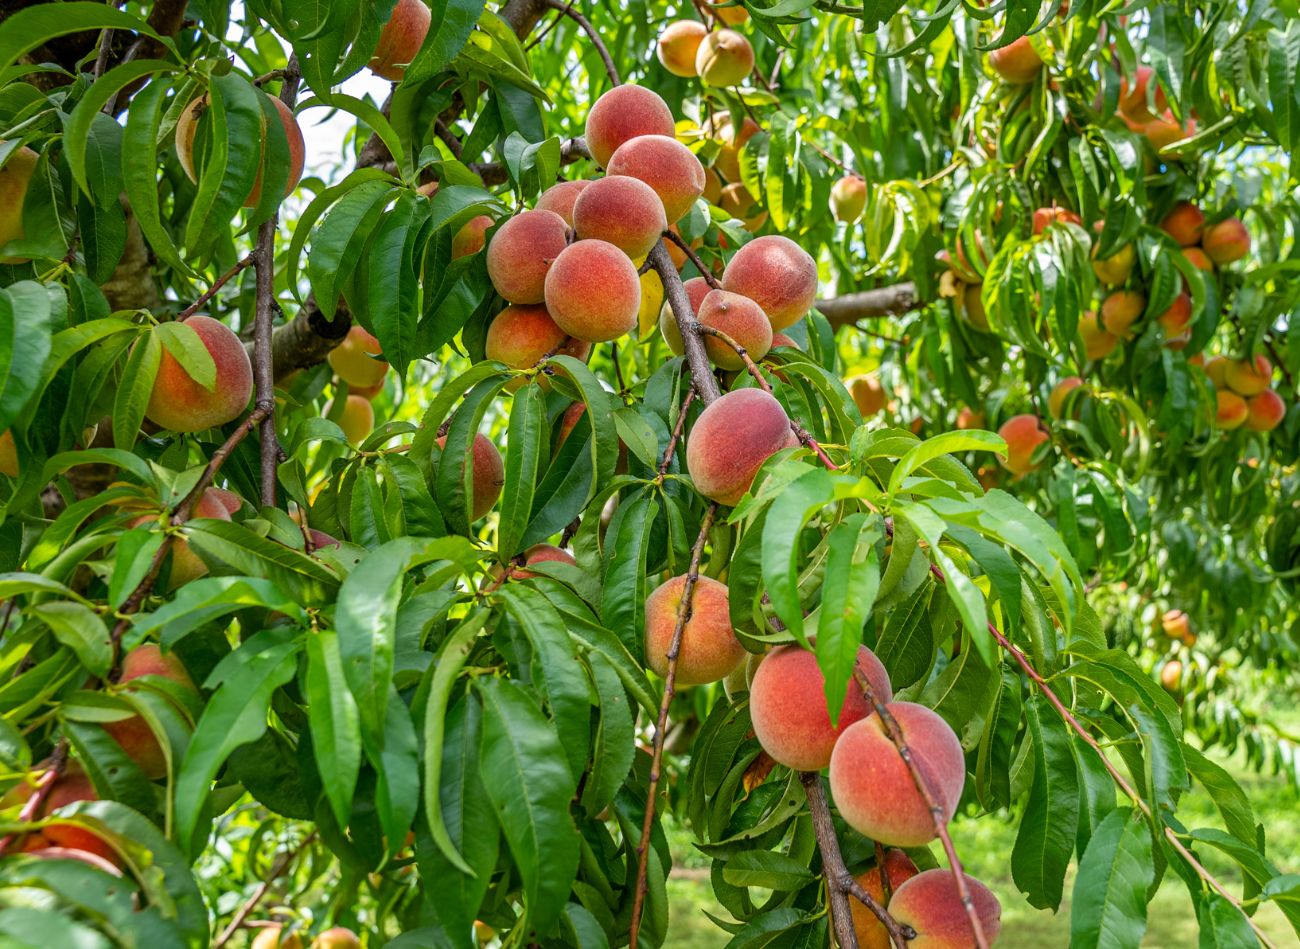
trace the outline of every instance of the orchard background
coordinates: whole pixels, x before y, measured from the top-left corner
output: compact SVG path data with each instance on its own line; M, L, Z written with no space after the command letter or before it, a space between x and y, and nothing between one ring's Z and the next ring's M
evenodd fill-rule
M33 2L0 2L0 879L0 943L44 947L859 947L1296 945L1300 930L1295 683L1300 607L1300 245L1294 156L1300 143L1300 13L1294 3L975 2L440 0Z

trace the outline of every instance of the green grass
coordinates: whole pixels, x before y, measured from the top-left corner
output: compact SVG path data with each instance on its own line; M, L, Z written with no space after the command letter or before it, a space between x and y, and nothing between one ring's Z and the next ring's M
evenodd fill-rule
M960 818L953 824L954 840L970 873L992 888L1003 906L1003 928L998 949L1039 949L1069 945L1071 873L1067 879L1065 900L1056 914L1029 906L1012 881L1009 860L1017 829L1014 820L987 815L978 819ZM679 949L714 949L725 944L727 936L704 915L705 910L726 920L730 917L712 897L707 872L708 861L691 846L689 828L671 827L669 835L677 864L668 886L671 915L666 945ZM1218 758L1241 781L1266 832L1270 859L1285 871L1300 872L1300 795L1281 778L1245 773L1240 761ZM1152 949L1186 949L1197 945L1197 925L1187 889L1181 879L1170 873L1149 907L1147 935L1143 945ZM1182 798L1178 814L1187 827L1222 827L1209 796L1198 788ZM1300 940L1275 905L1265 904L1255 918L1278 947L1300 945ZM1241 891L1241 875L1234 863L1205 847L1197 851L1207 867L1237 895Z

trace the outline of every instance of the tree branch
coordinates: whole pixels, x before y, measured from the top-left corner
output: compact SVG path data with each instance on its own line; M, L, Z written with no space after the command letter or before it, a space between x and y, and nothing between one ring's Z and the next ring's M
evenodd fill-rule
M508 179L508 172L503 162L492 162L471 163L468 167L478 175L485 185L489 187L505 183ZM592 156L583 137L575 137L564 140L561 144L560 165L564 166Z
M713 374L702 338L696 330L697 322L680 277L669 256L665 245L661 241L656 243L648 256L647 261L659 275L676 322L682 337L686 358L691 370L692 383L701 400L706 406L720 397L721 393L716 379Z
M182 322L192 316L215 296L218 291L232 278L254 263L254 254L250 253L238 261L227 271L215 280L208 290L201 294L196 300L177 315L176 321Z
M35 788L19 813L18 820L22 822L30 822L36 820L41 810L66 766L69 747L67 738L60 738L51 755L47 769L38 780ZM10 833L0 840L0 856L4 855L17 837L18 833Z
M710 270L706 268L702 261L693 249L675 232L670 229L664 232L664 237L674 243L697 269L708 286L712 289L720 289L720 284Z
M230 923L211 944L211 949L221 949L233 936L269 890L274 881L284 874L289 866L317 837L316 831L312 831L297 847L290 851L282 852L273 863L269 876L259 883L258 887L241 906Z
M897 315L924 306L926 301L918 299L915 284L909 281L886 287L857 292L817 301L815 308L823 314L834 328L853 324L863 319Z

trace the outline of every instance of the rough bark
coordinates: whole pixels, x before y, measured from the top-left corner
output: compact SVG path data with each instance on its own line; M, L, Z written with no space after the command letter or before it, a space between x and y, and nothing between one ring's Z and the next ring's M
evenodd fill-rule
M896 315L921 307L926 302L918 298L914 282L903 282L895 285L857 292L817 301L816 307L836 329L856 323L861 320Z

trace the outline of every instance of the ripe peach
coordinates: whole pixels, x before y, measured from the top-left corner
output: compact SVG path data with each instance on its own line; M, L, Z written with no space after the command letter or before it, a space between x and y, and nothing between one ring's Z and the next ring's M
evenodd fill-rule
M470 515L471 521L477 521L489 512L501 494L504 483L504 463L499 451L494 444L481 434L477 434L472 445ZM441 436L436 440L440 449L445 447L446 436Z
M472 218L462 226L452 238L451 250L453 259L473 254L482 250L486 242L486 232L494 223L493 219L486 215L479 215Z
M173 590L208 573L208 568L205 562L195 554L183 538L177 538L172 542L170 557L171 562L169 586ZM212 518L231 521L231 512L221 499L212 489L208 489L199 498L192 512L192 518ZM128 522L128 527L134 528L150 522L158 522L157 514L145 514Z
M198 180L194 163L193 147L199 121L208 107L207 95L196 98L182 114L175 127L175 144L179 161L189 178L194 182ZM273 95L270 99L278 115L287 138L290 170L284 193L285 198L293 192L301 178L305 163L305 141L300 127L291 109ZM261 199L262 173L260 165L251 190L244 199L243 206L249 208L256 207ZM263 134L263 152L265 148L265 128Z
M773 333L771 350L780 347L787 347L801 350L802 348L794 339L785 334L778 331Z
M663 204L654 190L643 181L629 176L610 175L592 182L579 194L573 206L573 224L577 237L597 239L611 243L633 259L643 259L661 238L667 223Z
M990 51L988 58L990 67L1006 82L1012 84L1031 84L1043 70L1044 62L1027 36L1021 36L1006 46Z
M727 586L717 580L700 576L693 590L690 616L684 628L676 669L676 684L682 686L702 684L722 680L744 660L746 652L735 635L730 622ZM651 592L645 603L645 654L647 666L661 677L666 677L668 666L667 653L671 645L687 578L683 575L671 578Z
M869 419L881 412L885 407L888 400L888 395L878 377L872 373L855 377L849 383L849 390L864 419Z
M1216 392L1216 423L1220 429L1231 430L1240 427L1245 423L1248 415L1248 408L1244 399L1235 392L1225 389L1221 389Z
M687 468L696 489L707 498L733 507L750 488L759 468L774 453L799 443L790 428L790 418L774 396L758 388L745 388L727 393L705 408L690 431L686 452Z
M1161 314L1157 319L1166 336L1172 339L1184 333L1191 324L1193 316L1191 299L1188 293L1182 292L1175 299L1168 309Z
M344 338L329 354L327 358L330 365L339 378L348 384L350 389L372 387L382 383L389 368L389 364L381 359L372 358L381 355L382 350L376 337L359 324L353 324Z
M684 354L683 341L670 302L665 302L662 306L659 319L659 328L670 350L676 355L680 356ZM683 286L693 313L698 316L703 301L712 291L704 277L695 277L684 282Z
M335 927L319 934L312 944L312 949L360 949L360 941L356 934L349 929L342 927Z
M857 881L880 905L888 905L884 890L882 876L887 874L891 896L907 880L918 874L918 869L909 857L900 849L885 850L884 873L878 864L856 877ZM889 933L876 917L866 907L855 899L850 901L850 909L859 949L891 949Z
M382 78L399 83L403 78L407 67L420 50L432 22L430 9L423 0L397 0L388 21L384 24L373 56L368 64L371 71Z
M1167 99L1152 68L1148 66L1139 66L1136 71L1133 84L1130 89L1128 77L1121 77L1119 108L1131 119L1141 122L1148 121L1166 112L1168 108ZM1148 90L1152 83L1154 79L1154 113L1148 102Z
M23 844L23 851L55 847L86 852L101 858L116 866L120 866L121 862L116 850L105 840L90 830L68 823L56 823L45 826L38 832L28 835ZM48 817L64 807L80 801L93 801L98 799L95 789L78 762L73 760L67 762L34 817L40 819ZM22 782L9 790L0 801L0 808L20 807L29 801L34 791L34 784ZM50 762L46 761L36 766L34 777L38 778L47 771Z
M705 187L702 193L702 197L711 204L718 205L722 199L723 191L723 181L718 172L713 167L709 166L704 168L705 174Z
M817 289L817 267L812 257L791 239L777 235L769 235L754 239L739 249L726 267L721 284L723 289L742 294L757 302L767 315L774 329L784 329L801 319L814 305Z
M1048 400L1049 413L1053 419L1061 419L1063 415L1063 409L1070 392L1085 385L1083 381L1079 376L1069 376L1058 382L1049 395Z
M814 653L795 643L776 648L763 659L754 674L750 687L750 713L756 736L767 753L776 761L795 770L819 771L830 763L834 746L839 738L850 726L872 714L872 706L857 683L851 680L847 685L835 728L831 726L824 678ZM866 646L859 646L854 670L865 676L878 700L889 703L893 696L888 674L879 659Z
M1117 290L1109 294L1103 301L1101 308L1101 321L1106 330L1113 335L1125 339L1131 339L1135 334L1132 328L1144 312L1147 302L1143 293L1133 290Z
M1229 360L1223 355L1215 355L1206 360L1202 367L1214 388L1219 389L1226 387L1226 375L1229 364Z
M1136 252L1132 244L1126 244L1108 258L1099 258L1096 253L1098 245L1092 251L1092 267L1099 281L1110 286L1117 286L1126 282L1131 274L1136 262Z
M367 398L349 393L336 420L349 443L355 447L361 444L373 430L375 425L375 418L373 406ZM327 417L333 414L334 400L331 400L324 409Z
M1170 638L1186 641L1192 636L1189 616L1182 610L1172 609L1164 613L1161 618L1161 627Z
M959 412L956 419L956 428L960 430L983 429L986 424L986 419L985 414L981 411L974 410L969 407L963 406Z
M703 192L705 184L704 168L697 157L684 145L669 135L642 135L621 145L608 161L607 170L610 175L626 175L639 179L650 186L662 201L668 224L676 223L687 213Z
M584 361L590 353L590 344L570 337L555 323L544 305L521 305L511 304L500 312L488 327L485 343L485 358L499 361L514 369L528 369L534 367L548 353L569 355ZM523 385L527 379L521 377L508 384L507 389L514 391ZM545 387L549 387L549 380L543 375L537 375L537 381Z
M741 181L739 162L740 153L746 142L761 130L757 123L750 117L745 117L738 132L734 127L731 121L730 113L716 113L701 127L705 135L721 144L721 148L713 162L713 166L724 179L731 182Z
M1042 207L1035 210L1032 219L1033 235L1040 235L1050 224L1069 224L1082 225L1082 219L1073 211L1053 205L1049 207Z
M707 26L696 20L679 20L670 24L660 33L657 43L657 57L666 70L675 76L684 77L693 77L698 75L696 57L700 45L708 33Z
M592 181L585 179L557 182L539 196L535 204L535 210L548 210L560 215L569 227L573 228L573 208L578 196Z
M960 896L953 874L949 869L935 868L918 874L902 884L891 899L888 910L897 921L912 928L918 935L908 943L910 949L959 949L974 945L974 931ZM964 883L974 905L981 930L990 945L996 941L1001 929L1001 907L995 895L985 885L965 874Z
M296 932L282 935L285 927L278 925L258 928L257 933L251 942L249 949L303 949L303 945L300 935Z
M146 416L161 428L177 432L197 432L222 425L238 417L247 406L253 391L252 366L240 338L223 323L202 314L188 318L185 325L193 329L213 359L216 368L215 385L210 391L195 381L164 346L157 373L146 409Z
M1180 201L1167 213L1160 223L1160 227L1178 243L1183 246L1190 246L1199 243L1203 233L1205 220L1204 215L1196 205L1189 201Z
M843 223L853 223L859 220L864 212L867 196L866 182L860 175L847 175L838 179L832 186L830 196L830 207L834 220Z
M1230 217L1205 228L1201 241L1201 245L1206 255L1216 264L1223 265L1243 258L1249 253L1251 246L1250 235L1239 218Z
M911 774L877 714L871 714L846 728L834 745L829 768L831 796L848 826L882 844L897 846L923 846L937 837L933 817L915 784ZM965 781L964 757L960 742L950 726L935 712L924 706L908 702L891 702L886 706L900 728L910 752L947 820L954 816Z
M548 210L532 210L522 212L504 222L495 233L487 249L486 265L489 277L495 289L508 303L540 304L545 298L545 281L551 264L568 245L568 226L560 215Z
M1267 432L1277 427L1286 416L1286 405L1280 395L1272 389L1267 389L1247 399L1247 416L1245 424L1248 429L1259 432Z
M745 22L749 17L748 10L738 2L731 5L734 0L707 0L714 16L729 27Z
M39 158L38 153L24 145L11 153L0 172L0 248L11 241L22 239L25 235L22 213L26 193ZM0 257L0 263L24 263L24 258Z
M675 124L671 110L665 101L653 91L637 85L623 84L614 87L601 95L588 112L585 129L586 143L597 165L607 168L610 159L618 148L633 138L650 135L672 137L675 133Z
M19 475L19 465L15 440L10 430L0 431L0 473L16 479Z
M1043 428L1038 417L1032 414L1022 414L1011 417L999 428L998 433L1007 443L1007 456L1003 463L1007 469L1018 476L1022 476L1036 469L1039 463L1034 461L1033 457L1038 447L1049 440L1049 435Z
M158 779L166 774L167 760L154 732L141 716L135 715L129 718L104 723L104 729L150 779ZM128 652L123 660L120 681L124 683L146 675L156 675L193 689L193 684L187 672L175 654L164 654L156 644L143 644Z
M753 47L745 36L731 29L720 29L707 33L698 47L695 66L703 85L720 87L738 85L746 79L754 68L755 59Z
M613 340L635 329L640 302L640 281L637 269L626 254L610 243L600 240L587 239L578 241L564 249L554 261L545 279L546 308L557 325L570 336L593 343Z
M525 560L525 566L541 563L561 563L577 567L577 561L569 552L550 544L540 543L530 547L524 552ZM527 570L520 567L515 567L512 575L516 578L523 579L536 577L540 575L536 572Z
M702 301L697 312L697 319L704 326L724 332L744 348L753 361L762 359L771 348L772 327L760 305L747 297L721 289L709 291ZM745 368L745 362L729 345L716 337L705 336L705 347L712 362L720 368L733 371Z
M1258 355L1252 360L1232 360L1228 362L1224 375L1225 384L1235 392L1245 397L1256 395L1270 387L1273 371L1271 362L1264 356Z
M1213 274L1215 267L1214 263L1201 247L1191 246L1193 247L1183 247L1181 252L1186 259L1195 267L1203 272Z
M768 215L748 188L741 182L735 182L725 186L722 191L718 205L733 218L741 221L746 230L753 232L758 231L768 219Z
M1159 676L1162 687L1172 693L1180 692L1183 673L1182 663L1177 660L1170 660L1161 666Z

